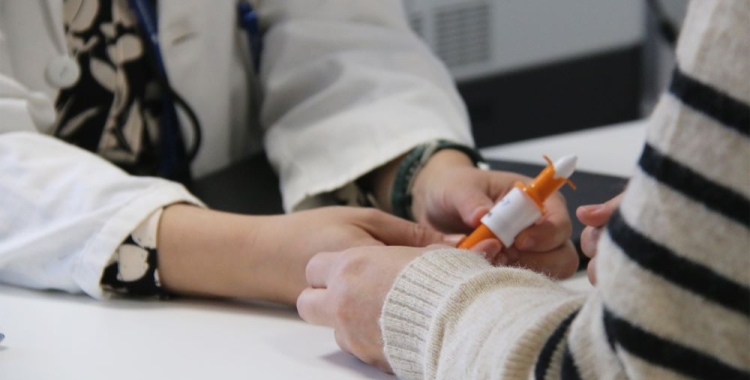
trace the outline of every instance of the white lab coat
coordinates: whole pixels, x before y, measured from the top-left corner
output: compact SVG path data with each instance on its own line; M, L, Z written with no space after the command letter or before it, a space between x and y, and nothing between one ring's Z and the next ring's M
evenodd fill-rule
M340 188L422 142L440 138L472 144L465 109L446 70L408 29L400 0L264 0L257 5L265 32L261 74L256 77L251 68L245 33L237 26L235 0L160 0L159 5L159 37L170 81L196 112L203 126L204 142L192 170L198 176L220 168L262 144L280 177L284 206L289 211L322 193ZM63 41L62 0L0 0L0 281L33 288L51 288L103 297L99 284L103 269L123 239L145 218L160 207L177 202L201 203L180 185L162 179L132 177L94 155L45 135L55 119L53 103L58 91L45 80L45 66L61 52L55 41ZM263 99L252 88L257 84L263 89Z

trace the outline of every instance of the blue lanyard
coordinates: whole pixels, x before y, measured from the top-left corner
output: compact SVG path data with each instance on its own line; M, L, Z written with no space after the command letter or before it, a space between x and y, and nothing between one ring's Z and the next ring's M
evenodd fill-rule
M146 33L148 38L148 43L152 51L153 56L161 75L166 76L166 70L161 52L158 36L158 25L154 1L144 0L128 0L134 12L139 23Z
M161 117L159 146L160 150L159 171L160 175L166 178L178 180L184 182L189 180L189 164L185 151L185 146L182 137L180 123L177 114L162 55L158 38L158 25L154 0L128 0L135 14L140 26L144 29L151 54L159 72L160 82L164 87L165 94L162 98L162 113Z
M148 44L162 84L166 87L162 102L163 113L160 128L161 135L160 142L161 157L160 164L160 174L165 177L179 180L187 170L189 175L189 162L194 155L199 145L201 132L199 122L192 110L177 93L173 91L169 82L158 38L158 26L155 0L128 0L139 24L145 33ZM253 66L256 73L259 71L263 46L258 17L249 1L243 0L238 3L238 23L245 31L248 38ZM175 101L188 113L196 133L196 148L190 153L190 158L186 157L185 146L181 134L181 130L175 106Z
M238 21L240 26L245 30L247 35L254 69L256 73L259 72L260 68L261 56L263 47L258 16L249 1L245 0L240 2L238 5Z

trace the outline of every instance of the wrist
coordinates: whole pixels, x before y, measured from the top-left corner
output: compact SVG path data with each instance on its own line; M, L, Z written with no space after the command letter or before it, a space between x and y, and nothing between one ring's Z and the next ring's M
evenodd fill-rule
M484 161L479 152L470 147L442 140L437 140L414 148L401 162L395 177L391 193L391 202L393 214L409 220L416 220L413 213L414 189L417 179L422 176L420 187L425 190L432 180L424 180L423 171L429 164L432 168L429 172L444 175L443 171L446 167L455 166L485 166ZM423 201L426 194L416 194ZM432 160L437 156L441 156L439 160ZM444 152L452 152L447 154Z
M252 233L246 236L244 247L244 271L240 274L245 280L245 293L243 297L292 305L296 303L297 297L307 286L305 272L308 259L307 251L314 242L300 237L300 226L293 220L302 213L255 217L255 225Z
M262 260L260 234L261 218L220 212L179 204L166 208L161 218L158 235L159 257L158 267L161 281L164 288L171 292L180 294L221 297L267 299L268 295L263 292L265 280L258 264Z
M392 213L391 200L391 191L397 172L402 161L407 155L402 155L377 168L362 178L359 182L364 191L374 197L377 208L388 213Z
M436 153L431 157L420 171L416 174L410 191L412 199L410 210L411 215L415 221L421 221L425 219L426 199L430 188L436 184L442 176L446 176L448 171L453 168L475 167L474 161L461 151L450 149L445 149Z

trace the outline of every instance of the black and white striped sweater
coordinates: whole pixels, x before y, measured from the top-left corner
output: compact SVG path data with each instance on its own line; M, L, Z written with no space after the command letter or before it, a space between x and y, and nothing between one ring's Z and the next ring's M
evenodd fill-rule
M680 39L672 82L651 118L646 145L620 208L610 221L599 243L597 264L598 286L586 296L568 291L543 276L519 269L490 267L479 256L456 250L433 251L416 260L401 274L388 295L381 320L387 359L401 378L427 379L750 379L750 0L701 0L692 2Z

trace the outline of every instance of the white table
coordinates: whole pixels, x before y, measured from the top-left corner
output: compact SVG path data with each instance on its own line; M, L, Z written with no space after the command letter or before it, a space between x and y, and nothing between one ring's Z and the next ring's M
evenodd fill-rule
M604 127L569 133L486 148L481 150L482 154L489 159L503 160L546 165L542 156L547 155L553 159L570 154L574 154L578 156L577 170L626 177L630 177L634 170L644 142L646 129L646 120L638 120Z
M259 304L193 300L162 302L119 300L101 303L85 297L51 292L39 292L0 286L0 331L7 337L0 345L0 378L4 380L64 379L124 379L312 379L388 379L392 378L340 351L330 329L308 325L299 319L293 309ZM643 137L643 124L622 125L508 145L484 150L487 157L541 163L541 153L554 157L571 153L580 155L580 168L607 174L627 175L633 170ZM584 275L580 274L566 285L578 289L590 288Z
M165 302L119 300L103 303L85 297L0 287L0 329L7 337L0 345L0 378L5 380L48 379L157 379L161 380L172 379L388 379L392 378L340 351L330 329L308 325L299 319L292 309L247 303L231 304L226 302L185 300Z

